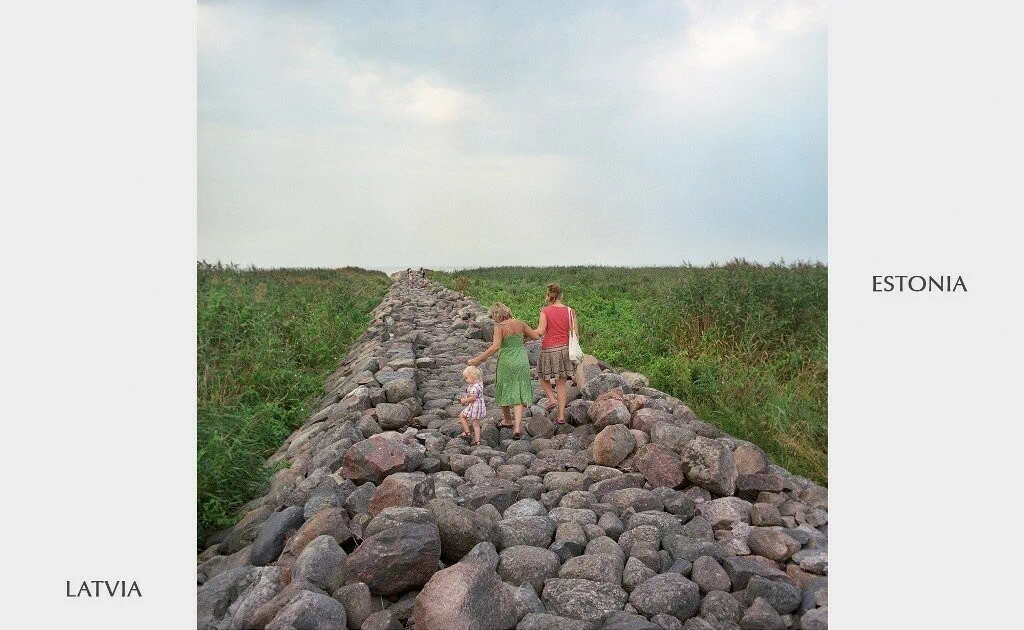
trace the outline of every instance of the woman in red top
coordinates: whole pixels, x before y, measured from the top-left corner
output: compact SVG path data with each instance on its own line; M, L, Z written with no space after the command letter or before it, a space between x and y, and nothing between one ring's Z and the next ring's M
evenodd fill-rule
M566 380L573 377L575 368L569 357L568 345L570 328L578 334L574 312L562 303L562 292L558 283L550 283L547 288L546 298L548 305L541 310L536 333L542 335L541 354L538 364L538 374L548 402L546 407L550 411L557 403L558 411L556 423L564 425L564 421L567 395ZM551 384L553 378L557 392L557 399Z

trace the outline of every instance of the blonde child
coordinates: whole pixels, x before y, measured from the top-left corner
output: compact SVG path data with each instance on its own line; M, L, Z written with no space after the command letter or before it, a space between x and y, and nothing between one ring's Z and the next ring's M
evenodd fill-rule
M480 445L480 419L484 417L486 411L483 394L482 371L478 367L471 365L464 369L463 376L468 385L467 390L467 395L461 398L461 403L467 405L460 415L459 420L464 430L460 437L469 438L470 432L467 420L472 420L475 435L472 445Z

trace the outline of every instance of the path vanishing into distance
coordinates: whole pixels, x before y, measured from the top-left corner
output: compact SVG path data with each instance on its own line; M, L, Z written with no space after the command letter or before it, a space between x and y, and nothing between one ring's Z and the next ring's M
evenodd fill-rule
M285 467L275 474L265 495L247 504L237 526L211 536L198 559L198 628L290 630L394 629L441 630L774 630L827 628L827 490L772 464L759 447L727 435L697 418L685 403L649 386L644 375L616 370L588 355L583 388L571 387L566 425L556 425L535 379L535 404L524 413L524 439L512 440L511 429L497 427L502 412L493 405L495 358L483 365L488 416L482 421L482 444L476 448L458 436L465 361L488 347L494 327L478 303L414 273L398 272L370 327L327 380L318 409L269 460ZM539 355L539 342L530 342L531 365Z

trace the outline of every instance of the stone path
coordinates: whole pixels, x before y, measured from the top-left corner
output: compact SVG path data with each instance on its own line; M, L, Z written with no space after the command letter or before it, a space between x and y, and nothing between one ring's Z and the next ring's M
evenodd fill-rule
M494 327L476 302L412 273L400 272L374 316L374 321L326 383L319 408L270 459L281 467L264 496L248 504L238 525L212 536L198 563L198 628L290 630L392 629L567 630L754 630L827 628L827 490L769 463L762 450L702 422L683 402L650 387L643 375L616 371L588 355L583 388L571 387L567 425L554 425L535 380L535 405L526 411L524 440L511 440L511 429L497 427L501 412L493 407L494 358L484 366L488 416L482 423L482 444L475 448L458 436L465 361L488 347ZM535 363L540 347L531 343L531 363Z

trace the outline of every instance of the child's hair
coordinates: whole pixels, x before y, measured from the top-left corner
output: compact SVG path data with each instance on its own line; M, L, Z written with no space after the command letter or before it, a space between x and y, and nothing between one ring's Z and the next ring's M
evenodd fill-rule
M482 372L479 367L471 365L466 367L463 371L463 376L468 382L471 378L475 381L480 381L482 378Z
M546 295L546 299L549 303L553 303L561 297L562 293L561 288L559 284L554 282L547 285Z
M509 307L499 302L493 304L489 311L489 316L493 321L498 322L504 321L513 317Z

